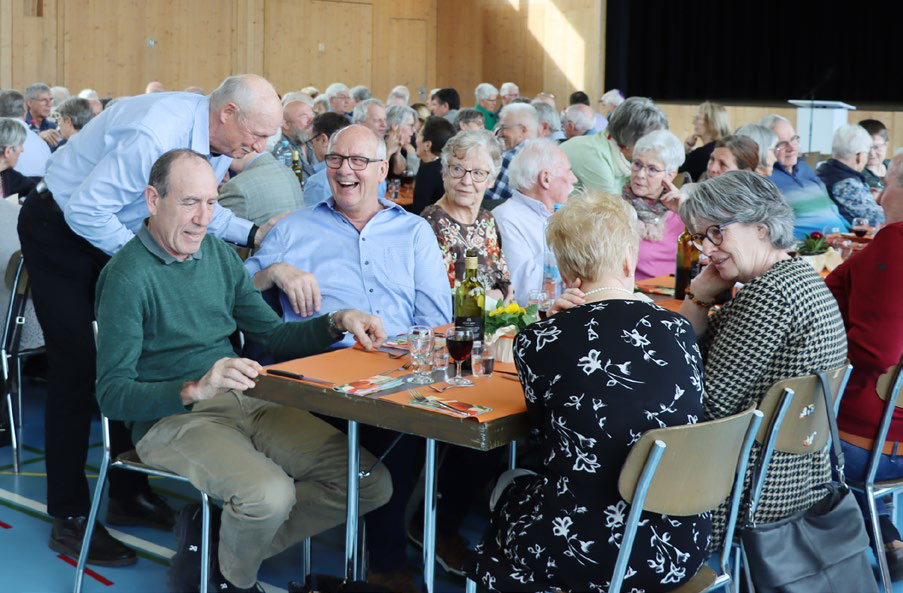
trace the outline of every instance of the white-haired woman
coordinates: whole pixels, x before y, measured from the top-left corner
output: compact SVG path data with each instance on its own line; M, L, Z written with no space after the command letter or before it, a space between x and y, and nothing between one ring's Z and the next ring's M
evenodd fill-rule
M499 93L498 89L489 83L481 83L475 89L476 109L482 113L484 117L484 125L486 130L493 131L498 121L497 109Z
M682 143L674 134L666 130L657 130L641 138L634 146L630 177L622 192L623 197L636 210L641 241L636 268L636 280L674 273L677 242L684 226L676 212L669 210L663 199L677 198L679 191L672 182L685 157Z
M17 194L23 198L27 195L36 184L39 179L24 176L14 169L23 150L23 146L26 138L26 128L15 120L0 117L0 198Z
M739 136L748 137L756 143L759 160L759 164L755 171L761 175L769 178L772 174L774 166L777 159L775 151L778 140L777 136L768 128L759 124L746 124L736 130L735 136Z
M489 212L481 207L485 192L494 182L501 165L501 149L493 134L485 130L459 132L447 142L441 153L442 171L445 194L434 204L424 209L421 215L428 221L437 237L447 269L450 287L454 288L456 280L463 280L465 252L469 248L477 249L481 278L489 296L499 299L511 298L510 274L501 249L501 240L495 220Z
M847 353L845 330L836 301L821 278L805 260L788 256L787 249L794 244L794 213L773 182L751 171L732 171L698 185L680 205L680 216L692 233L695 245L711 262L692 282L679 312L692 323L705 360L705 419L717 419L737 413L760 401L770 386L777 381L843 365ZM829 461L825 450L803 455L775 452L756 514L757 521L770 523L810 507L825 493L821 486L830 479ZM712 314L711 310L717 296L738 282L744 284L734 298ZM723 509L714 516L713 542L721 539L725 526Z
M612 573L629 508L618 492L618 475L637 434L655 428L693 423L702 413L703 364L691 326L685 318L657 306L637 300L633 292L633 273L639 240L631 207L616 195L593 192L572 197L550 220L546 235L565 281L583 284L586 303L529 326L516 336L514 353L533 429L539 437L544 458L540 474L516 469L502 475L492 495L490 524L465 571L476 581L493 591L534 591L558 588L571 591L604 591ZM629 585L633 591L661 591L673 589L694 575L707 556L706 544L711 527L710 514L674 518L644 511L631 557Z
M871 225L884 222L884 211L876 202L865 176L862 172L866 166L872 145L872 138L862 126L849 124L838 129L834 134L832 145L832 157L815 171L827 188L831 198L836 204L841 214L847 222L852 224L853 219L860 217L868 218Z

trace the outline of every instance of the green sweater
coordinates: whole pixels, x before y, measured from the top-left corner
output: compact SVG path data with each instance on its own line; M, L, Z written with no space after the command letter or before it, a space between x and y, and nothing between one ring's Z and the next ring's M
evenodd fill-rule
M488 110L482 106L478 102L474 108L483 113L484 119L484 128L490 131L494 131L494 129L499 120L499 118L497 114Z
M294 358L320 352L335 342L325 316L302 322L284 323L264 301L234 251L221 240L208 235L195 255L181 262L164 251L154 240L144 224L138 233L110 260L101 273L96 290L96 316L99 326L97 360L97 396L102 412L111 419L124 420L130 426L135 444L159 418L191 411L181 403L180 393L185 383L198 380L222 357L237 357L228 338L239 329L273 355L282 358Z

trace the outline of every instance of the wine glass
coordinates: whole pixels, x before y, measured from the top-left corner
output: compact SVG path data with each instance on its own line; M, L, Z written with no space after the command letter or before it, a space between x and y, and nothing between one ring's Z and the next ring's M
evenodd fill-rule
M433 336L433 332L430 327L419 325L409 327L407 334L407 341L413 364L413 373L406 381L418 384L427 384L432 382L431 374L432 366Z
M844 230L841 226L829 225L824 227L823 228L823 236L826 242L831 246L836 247L843 239Z
M858 237L864 237L871 230L870 225L870 220L866 217L855 217L852 221L852 230L854 234Z
M536 304L538 309L538 314L541 319L545 319L547 316L547 312L551 305L551 301L549 297L549 292L542 289L535 289L528 292L527 306Z
M474 333L472 329L465 327L455 327L446 333L446 345L450 357L456 364L456 376L448 381L449 384L459 386L468 386L473 385L472 381L463 377L462 366L463 362L470 357L474 341Z

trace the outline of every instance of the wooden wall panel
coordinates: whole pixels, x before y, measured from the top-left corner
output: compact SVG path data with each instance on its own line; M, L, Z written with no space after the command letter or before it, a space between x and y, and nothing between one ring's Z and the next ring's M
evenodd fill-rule
M454 87L459 91L462 107L474 106L474 88L483 81L484 37L481 22L481 15L483 0L459 0L451 1L443 0L438 3L438 24L436 53L437 71L436 87Z

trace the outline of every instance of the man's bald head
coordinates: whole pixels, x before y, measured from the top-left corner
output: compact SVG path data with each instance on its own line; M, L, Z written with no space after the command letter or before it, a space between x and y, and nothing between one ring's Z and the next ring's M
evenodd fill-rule
M166 90L162 82L157 81L153 81L148 83L145 90L145 94L155 93L160 92L165 92Z
M282 104L273 86L263 77L253 74L245 74L227 77L210 95L210 145L213 152L237 158L251 151L263 152L267 138L275 134L282 123L283 115Z

